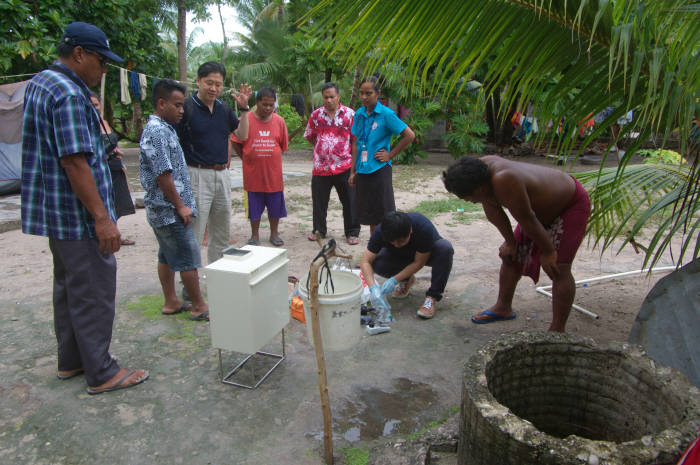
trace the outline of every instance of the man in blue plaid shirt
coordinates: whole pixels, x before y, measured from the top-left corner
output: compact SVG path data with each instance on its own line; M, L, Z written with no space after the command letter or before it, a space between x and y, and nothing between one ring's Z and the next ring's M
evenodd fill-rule
M100 135L100 119L90 101L89 87L97 85L106 70L107 60L124 61L111 51L104 32L92 24L75 22L68 25L57 48L58 60L31 80L26 89L23 126L22 181L22 229L24 233L47 236L54 261L54 323L58 346L58 379L67 379L85 373L88 394L99 394L140 384L148 378L148 371L122 369L109 353L115 310L116 278L116 260L113 253L120 249L120 234L116 224L111 181L105 151Z

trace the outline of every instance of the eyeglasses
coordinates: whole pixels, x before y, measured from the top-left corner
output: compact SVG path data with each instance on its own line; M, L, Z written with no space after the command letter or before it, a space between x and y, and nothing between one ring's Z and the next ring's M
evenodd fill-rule
M98 59L101 67L103 67L103 68L107 66L108 59L102 55L97 52L95 52L91 50L85 49L85 53L91 55L96 56Z

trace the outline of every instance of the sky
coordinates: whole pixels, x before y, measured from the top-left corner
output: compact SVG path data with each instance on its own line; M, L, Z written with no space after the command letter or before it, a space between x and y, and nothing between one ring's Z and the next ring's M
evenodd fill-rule
M210 41L222 43L223 39L220 20L216 6L215 5L208 8L208 10L211 16L211 20L207 22L202 22L196 23L192 21L193 15L188 13L187 20L187 36L193 31L195 27L200 27L204 30L196 38L194 42L195 46L201 45ZM238 23L235 8L228 6L222 6L222 14L224 21L230 46L235 43L232 36L234 32L245 32L245 29Z

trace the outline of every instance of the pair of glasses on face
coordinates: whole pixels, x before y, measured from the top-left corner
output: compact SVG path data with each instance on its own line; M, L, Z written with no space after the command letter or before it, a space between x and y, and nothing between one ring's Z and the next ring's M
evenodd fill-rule
M101 67L103 67L103 68L107 66L108 59L97 52L95 52L91 50L85 49L85 53L91 55L96 56L98 59Z

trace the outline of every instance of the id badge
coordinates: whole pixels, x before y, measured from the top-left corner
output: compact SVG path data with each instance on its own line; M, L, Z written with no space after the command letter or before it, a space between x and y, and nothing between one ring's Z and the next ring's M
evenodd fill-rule
M368 154L367 150L363 150L361 153L361 161L362 163L366 163L368 159Z

